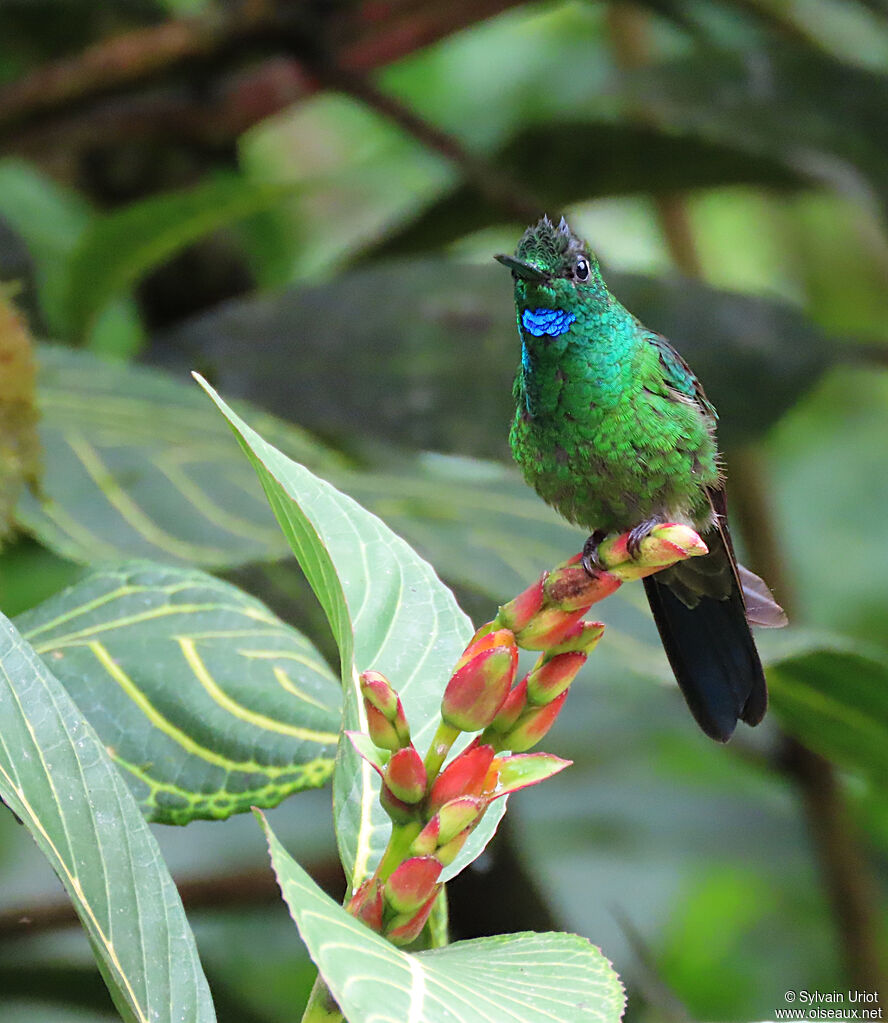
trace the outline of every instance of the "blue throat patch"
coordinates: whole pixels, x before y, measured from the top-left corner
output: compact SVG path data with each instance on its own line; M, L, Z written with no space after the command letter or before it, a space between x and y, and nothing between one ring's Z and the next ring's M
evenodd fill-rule
M540 308L533 310L527 309L523 311L521 320L524 331L532 335L538 337L545 335L555 337L567 332L576 318L575 314L559 309L551 309Z

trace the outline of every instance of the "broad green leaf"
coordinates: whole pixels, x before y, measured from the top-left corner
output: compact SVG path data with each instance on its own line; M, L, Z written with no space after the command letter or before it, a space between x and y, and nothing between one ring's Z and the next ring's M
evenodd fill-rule
M215 383L325 437L342 438L349 444L377 440L429 450L510 460L507 437L514 408L512 385L520 356L510 275L499 264L468 265L441 258L418 258L357 268L326 283L230 302L167 333L163 343L182 371L195 366L212 365ZM841 351L840 345L788 304L724 291L678 277L656 278L607 271L605 277L614 294L650 328L666 335L689 362L719 411L719 438L724 449L757 438L806 392ZM244 352L261 349L262 359L244 359Z
M850 649L823 648L783 659L769 665L768 678L772 703L786 729L814 749L843 766L859 773L882 789L888 782L888 654L856 652Z
M340 693L337 681L311 643L244 591L198 571L142 562L132 562L95 571L16 620L19 629L65 687L120 768L147 819L180 825L196 818L223 818L255 806L272 807L294 791L322 785L331 776L339 726Z
M89 563L145 557L212 568L226 568L247 562L279 559L288 550L247 465L232 447L228 430L193 387L157 371L105 361L89 353L50 346L38 347L38 406L42 416L39 426L44 453L44 501L26 494L18 508L19 521L45 545L72 560ZM286 452L311 464L325 466L333 461L323 447L295 428L262 415L260 425Z
M440 698L455 663L474 629L431 567L375 516L269 444L232 412L208 385L200 381L233 428L328 619L340 652L344 693L344 729L367 731L358 682L359 672L372 668L385 674L400 693L417 749L426 750L439 719ZM353 887L372 871L389 837L389 820L378 804L378 778L368 763L361 761L347 737L340 741L334 777L334 815L341 859ZM492 835L499 815L490 811L449 873L474 857Z
M64 885L87 932L100 969L117 1008L127 1023L161 1023L185 1020L212 1023L215 1017L209 992L179 897L155 842L123 780L104 750L104 746L63 688L9 621L0 615L0 796L25 824Z
M458 942L435 950L411 954L397 948L353 918L323 892L284 849L263 820L274 868L284 897L313 960L349 1023L524 1023L618 1023L626 1000L620 980L600 951L580 935L528 932Z
M48 326L59 335L67 334L65 281L72 253L95 215L87 202L75 192L65 189L30 165L18 159L8 158L0 161L0 214L23 239L33 262L42 313ZM93 336L94 347L117 354L129 354L138 348L143 333L134 302L121 294L97 320Z
M78 241L67 266L64 309L68 331L75 336L88 335L106 306L133 286L146 273L195 240L217 229L272 207L293 192L292 187L251 182L243 178L231 176L209 180L191 189L150 197L92 220Z

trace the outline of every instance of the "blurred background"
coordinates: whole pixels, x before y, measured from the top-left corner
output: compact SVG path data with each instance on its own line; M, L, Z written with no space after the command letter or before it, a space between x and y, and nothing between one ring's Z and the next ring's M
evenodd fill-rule
M2 481L8 538L0 558L0 610L15 616L75 579L92 562L138 557L201 566L237 582L305 630L335 663L330 635L234 445L189 381L189 369L279 419L252 417L274 441L375 511L430 559L476 622L581 546L584 535L558 522L510 467L507 440L518 351L509 275L490 260L543 212L567 216L600 257L613 292L650 327L668 335L693 366L720 412L735 535L745 561L768 580L792 618L789 630L760 636L773 698L767 721L720 748L699 733L672 683L639 586L627 586L600 608L609 629L545 747L576 762L568 773L513 800L509 827L450 890L454 938L525 929L571 929L599 944L628 984L630 1021L773 1020L787 990L878 992L886 1006L888 846L888 233L888 5L882 0L677 0L514 3L507 0L1 0L0 5L0 273L38 338L36 387L31 387L27 336L6 330L0 355L22 368L2 385L17 403L2 429L28 455L39 489ZM182 893L223 1022L276 1023L299 1019L313 971L277 894L256 822L242 817L155 830ZM50 870L10 814L0 814L0 1017L6 1023L95 1023L115 1016L91 956ZM293 796L270 814L274 829L322 884L342 894L326 790Z

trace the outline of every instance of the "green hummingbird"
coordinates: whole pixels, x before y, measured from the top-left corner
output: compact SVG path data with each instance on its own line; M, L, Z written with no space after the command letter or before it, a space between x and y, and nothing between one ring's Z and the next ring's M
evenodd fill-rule
M644 579L645 590L671 667L695 719L707 735L722 742L729 740L739 720L755 726L767 708L767 685L749 625L782 626L787 619L763 581L736 562L728 529L724 471L716 441L716 413L691 369L664 337L648 329L608 291L595 256L563 219L557 227L546 216L524 233L513 256L494 257L512 271L522 358L513 388L517 406L510 434L511 449L529 484L566 519L590 531L582 561L590 575L597 570L597 547L609 533L629 531L629 550L634 552L653 526L668 522L684 523L699 532L710 551Z

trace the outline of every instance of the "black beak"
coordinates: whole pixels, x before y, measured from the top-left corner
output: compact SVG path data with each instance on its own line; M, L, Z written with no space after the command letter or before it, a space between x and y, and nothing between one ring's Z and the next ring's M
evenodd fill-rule
M546 272L539 269L531 264L508 255L502 254L494 255L494 259L510 269L515 276L528 281L537 282L544 282L548 280L549 276Z

